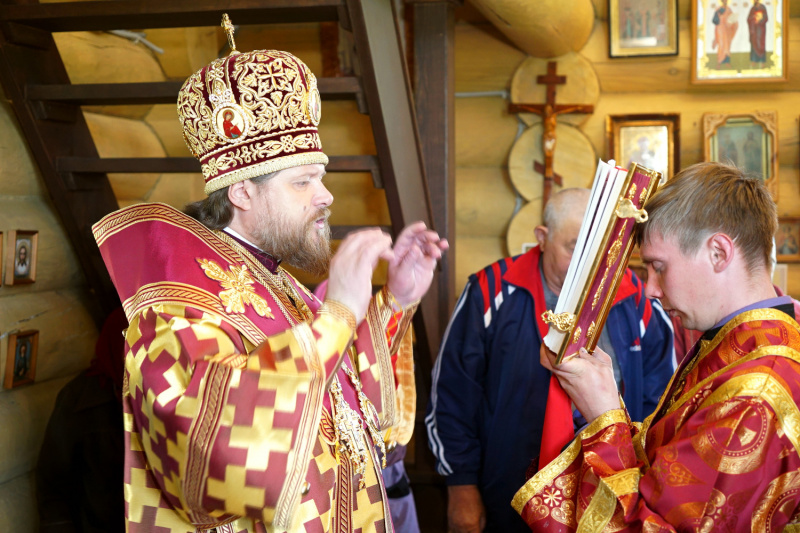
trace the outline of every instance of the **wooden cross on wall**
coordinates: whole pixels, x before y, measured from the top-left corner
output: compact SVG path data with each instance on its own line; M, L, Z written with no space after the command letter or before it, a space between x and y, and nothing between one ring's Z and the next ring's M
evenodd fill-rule
M594 105L566 104L556 104L556 91L557 85L566 84L566 76L557 75L557 65L556 61L549 61L547 67L547 74L537 76L537 84L546 85L546 99L544 104L509 104L509 113L529 112L542 116L543 127L542 146L544 157L544 164L538 161L534 161L534 170L544 175L543 197L542 206L543 210L549 199L554 181L559 185L563 184L561 178L553 172L553 159L556 142L556 122L558 114L573 113L593 113Z

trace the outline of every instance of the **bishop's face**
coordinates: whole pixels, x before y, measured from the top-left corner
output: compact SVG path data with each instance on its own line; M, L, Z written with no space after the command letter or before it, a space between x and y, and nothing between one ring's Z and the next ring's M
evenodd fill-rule
M255 204L257 223L253 233L258 246L280 260L316 275L323 275L327 272L331 258L330 243L329 210L333 197L322 182L325 170L322 164L312 164L283 170L259 187L259 196Z
M641 245L641 257L647 269L648 275L645 293L648 298L658 298L664 309L671 317L679 316L684 328L705 331L712 328L720 317L720 311L714 307L719 300L718 295L714 295L713 281L709 276L709 264L704 259L703 246L693 254L684 255L674 239L666 239L656 234L650 236L649 240Z

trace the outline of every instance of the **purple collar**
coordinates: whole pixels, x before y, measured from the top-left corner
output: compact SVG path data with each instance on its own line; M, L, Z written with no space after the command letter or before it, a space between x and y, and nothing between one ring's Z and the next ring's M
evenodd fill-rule
M738 310L728 315L716 324L712 329L716 329L720 328L734 317L744 312L749 311L754 309L771 308L787 304L792 305L793 303L790 296L778 296L753 303Z
M275 258L246 241L233 231L226 231L227 234L247 250L263 265L273 274L277 274L277 270L281 261Z

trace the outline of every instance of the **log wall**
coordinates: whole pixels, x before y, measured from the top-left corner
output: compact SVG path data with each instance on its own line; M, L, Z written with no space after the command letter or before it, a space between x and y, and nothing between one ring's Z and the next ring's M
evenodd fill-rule
M51 204L38 172L31 158L12 111L4 96L0 94L0 229L3 233L3 249L8 250L13 244L8 237L9 230L39 230L36 280L33 284L3 285L0 289L0 375L5 376L8 353L9 334L21 330L39 330L39 336L35 383L0 392L0 455L0 531L37 532L38 516L36 512L33 477L45 427L58 392L66 382L88 365L94 353L94 345L97 333L92 314L100 312L92 301L83 275L70 243ZM3 256L3 274L10 267Z
M710 112L727 113L774 110L778 111L779 216L800 216L800 64L800 3L791 6L789 25L789 81L781 84L728 84L724 86L699 86L690 84L690 1L679 0L679 56L612 59L608 57L607 0L593 0L596 17L593 32L579 53L589 60L599 79L601 93L593 114L579 126L591 141L598 155L607 159L605 125L606 115L677 112L681 114L681 167L703 160L702 114ZM504 173L508 155L517 131L517 120L506 113L507 100L502 93L470 99L470 91L507 91L517 67L527 56L516 48L469 4L458 10L456 33L456 89L458 98L456 108L457 174L456 185L457 242L456 287L463 287L469 274L508 253L504 243L505 227L500 233L486 234L499 228L511 218L516 194ZM800 299L800 268L799 264L789 264L789 293ZM486 196L486 189L492 189L492 196Z

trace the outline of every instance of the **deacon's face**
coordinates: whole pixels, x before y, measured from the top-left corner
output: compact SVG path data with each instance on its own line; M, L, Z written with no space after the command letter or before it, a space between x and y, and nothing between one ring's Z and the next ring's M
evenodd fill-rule
M254 204L255 214L257 218L256 238L260 247L272 255L296 267L317 275L324 275L327 271L331 257L330 246L329 207L334 199L321 180L325 174L324 165L314 164L290 168L282 171L259 187L259 196Z
M546 280L551 288L558 288L559 292L563 285L576 244L582 220L581 218L569 216L562 220L552 228L548 228L545 242L540 244L542 251L542 263Z
M641 256L648 273L645 293L647 297L659 299L664 309L671 317L679 316L684 328L706 331L715 325L718 313L714 309L714 302L719 300L715 297L711 278L708 275L708 262L703 260L702 248L695 253L687 256L683 254L674 239L664 239L661 235L654 234L641 246Z

